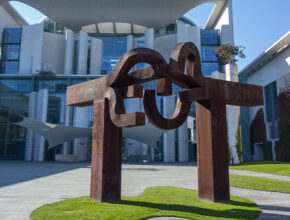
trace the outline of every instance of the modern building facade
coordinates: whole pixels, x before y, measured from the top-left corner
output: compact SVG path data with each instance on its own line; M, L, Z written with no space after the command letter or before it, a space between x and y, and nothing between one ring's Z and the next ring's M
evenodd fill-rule
M290 134L289 132L281 129L284 124L290 128L290 116L289 107L283 106L283 102L289 102L290 88L290 32L288 32L267 49L240 72L239 75L240 81L252 84L263 86L264 90L264 106L260 106L247 108L241 108L243 148L243 155L245 160L259 160L270 159L277 160L276 156L279 150L279 141L281 145L280 136L282 132ZM257 124L259 115L261 115L263 123ZM288 142L283 146L290 149L290 143ZM265 158L270 148L271 157ZM262 134L255 135L258 130ZM290 150L288 153L290 159Z
M197 45L202 57L202 70L204 75L238 82L237 69L232 63L222 67L213 50L221 44L234 44L232 5L232 0L193 0L165 1L138 1L138 6L134 0L116 1L111 0L101 1L84 1L70 0L46 1L25 0L19 1L29 5L42 12L47 16L36 25L28 25L11 6L7 0L0 0L0 36L1 48L0 81L0 109L7 110L2 112L0 118L0 159L18 159L32 161L54 160L56 155L73 155L74 160L81 162L90 158L90 137L78 138L70 142L49 150L44 138L33 131L13 125L9 119L9 111L40 121L49 123L80 127L90 127L92 123L92 108L88 107L82 108L65 106L65 87L109 74L122 54L134 48L141 47L151 48L158 51L168 60L170 56L171 51L177 43L190 41ZM195 160L196 145L195 132L195 107L194 104L187 122L177 129L169 131L158 139L158 150L134 140L124 139L123 159L130 161L140 161L144 160L169 162ZM215 5L204 28L197 27L192 21L183 16L186 12L202 4L212 1ZM234 160L239 161L235 148L236 142L235 132L238 125L239 108L227 106L228 119L229 143ZM174 111L178 92L180 88L174 87L175 94L168 97L157 97L158 106L161 113L168 118ZM132 99L125 103L127 112L142 111L143 107L140 99ZM37 73L50 71L56 75L51 79L37 77ZM145 83L144 88L154 88L154 83ZM147 64L138 64L135 69L142 68Z

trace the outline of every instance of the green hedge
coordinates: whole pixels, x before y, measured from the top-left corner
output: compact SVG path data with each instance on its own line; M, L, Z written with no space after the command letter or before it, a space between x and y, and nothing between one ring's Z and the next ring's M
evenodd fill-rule
M276 144L276 148L275 148L277 160L281 161L290 162L290 86L289 86L282 90L281 90L278 96L279 112L279 140Z

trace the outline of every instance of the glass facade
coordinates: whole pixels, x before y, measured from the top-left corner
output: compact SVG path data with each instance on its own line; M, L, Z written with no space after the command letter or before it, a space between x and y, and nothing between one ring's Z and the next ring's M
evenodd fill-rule
M100 39L103 41L103 53L102 64L101 71L102 69L102 74L106 75L110 73L116 64L119 58L126 52L127 48L127 37L125 36L118 36L117 35L113 36L103 37L99 36L95 38Z
M25 77L0 77L0 132L0 160L23 160L24 156L26 140L26 129L15 125L11 121L12 113L24 116L28 116L28 108L30 92L37 91L42 88L47 88L49 91L47 117L47 122L55 124L64 124L65 110L65 97L66 87L72 85L96 78L97 77L90 76L89 78L79 77L70 78L58 77L52 80L47 81L39 80L35 80L32 78L27 76ZM62 153L62 149L61 145L49 150L46 142L45 155L45 160L54 160L55 153L56 154Z
M30 80L24 79L11 79L7 80L3 79L0 79L0 142L0 160L6 159L7 160L24 160L24 154L26 138L26 129L15 125L11 123L10 118L12 117L13 113L25 116L27 116L28 105L29 99L29 92L31 88Z
M20 53L20 49L21 39L22 29L20 28L5 28L3 31L3 39L1 45L2 50L1 51L0 70L0 74L17 74L18 72L19 59Z
M50 19L43 21L44 25L44 29L42 29L46 32L54 33L59 34L64 34L64 31L65 29L63 25L57 23Z
M119 59L127 50L127 35L107 34L92 34L91 33L90 38L96 38L102 40L103 44L102 52L102 62L101 73L102 75L106 75L110 73L116 64ZM134 35L134 37L137 43L137 47L144 47L144 36L139 34L140 35ZM87 69L89 72L90 66L90 48L91 40L89 40L89 48ZM77 66L77 53L79 52L75 52L75 68L74 66L75 71L73 72L76 72ZM145 64L138 64L138 68L143 68ZM76 43L75 48L78 48L78 41L76 41Z
M81 77L76 75L70 77L58 76L51 80L39 80L29 77L16 77L6 76L0 77L0 159L24 159L24 154L26 139L26 129L17 126L10 122L11 112L24 116L28 116L28 112L29 95L31 91L37 91L43 88L47 88L49 92L48 101L47 122L55 124L63 124L65 116L65 97L66 87L72 85L96 78L96 76ZM127 34L91 34L89 38L97 38L103 41L102 65L101 70L102 75L106 75L110 73L116 64L118 60L127 50ZM20 51L21 35L21 28L8 28L4 30L3 39L1 46L2 48L0 68L0 73L5 74L13 74L18 73L18 67ZM220 45L219 38L219 32L215 30L201 30L201 44L202 70L204 75L209 76L213 71L220 70L220 65L213 49ZM195 119L188 131L188 141L190 160L196 160L196 154ZM64 34L64 27L50 20L44 21L44 31L53 33ZM49 149L46 143L45 160L53 160L56 153L62 153L62 149L61 145L51 149ZM179 19L175 24L171 24L165 27L166 34L176 33L176 23L183 23L189 25L195 25L184 19ZM77 75L78 63L79 40L75 40L73 73ZM158 149L155 149L155 160L162 160L163 156L163 137L158 139ZM139 48L145 46L144 34L135 34L134 38ZM161 114L163 114L163 97L156 96L156 104ZM149 82L143 84L144 89L156 89L156 82ZM90 106L88 126L92 126L92 122L93 108ZM176 99L181 88L173 84L174 95ZM90 66L90 39L89 44L87 67L89 72ZM193 119L195 118L195 103L193 103L190 114ZM145 67L145 63L140 63L133 69L140 69ZM178 135L176 135L176 154L178 157Z
M278 137L278 121L279 113L278 106L277 87L276 81L272 82L274 83L271 83L264 88L265 104L266 120L269 132L267 133L269 134L268 137L270 139L277 139Z
M202 71L205 76L210 76L212 72L217 71L221 71L221 66L215 53L214 50L216 48L220 45L219 35L219 31L217 30L201 30L201 49L202 67Z

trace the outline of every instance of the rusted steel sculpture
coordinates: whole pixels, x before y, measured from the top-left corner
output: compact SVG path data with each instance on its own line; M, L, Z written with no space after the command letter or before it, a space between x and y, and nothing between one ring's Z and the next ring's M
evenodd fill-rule
M121 196L121 147L122 127L140 126L145 124L145 114L154 126L164 129L174 129L183 124L189 113L192 101L196 101L197 118L198 174L199 198L215 202L229 201L228 150L226 124L226 104L232 105L251 106L263 104L262 87L226 81L204 77L201 72L200 56L197 47L191 43L180 43L172 51L169 63L156 51L146 48L133 49L122 56L110 74L101 78L93 80L73 86L67 88L66 104L74 106L85 106L94 105L94 110L92 140L91 185L90 199L103 202L120 200ZM158 111L155 100L155 90L143 90L141 84L156 79L157 96L167 96L172 94L172 82L185 89L180 91L174 114L168 119L163 117ZM145 113L140 112L126 114L123 100L128 98L143 98ZM132 67L139 63L148 63L149 67L129 73Z

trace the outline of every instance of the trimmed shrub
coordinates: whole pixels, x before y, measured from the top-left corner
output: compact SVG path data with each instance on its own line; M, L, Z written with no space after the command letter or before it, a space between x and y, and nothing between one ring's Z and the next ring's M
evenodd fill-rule
M279 114L279 140L280 141L276 142L275 147L276 157L278 161L283 161L290 162L290 86L286 86L286 88L280 91L279 96L278 94Z
M251 152L253 156L254 154L254 144L257 143L262 143L266 141L266 127L264 121L264 115L263 108L260 108L256 114L255 118L254 119L251 124L250 130L251 142Z

